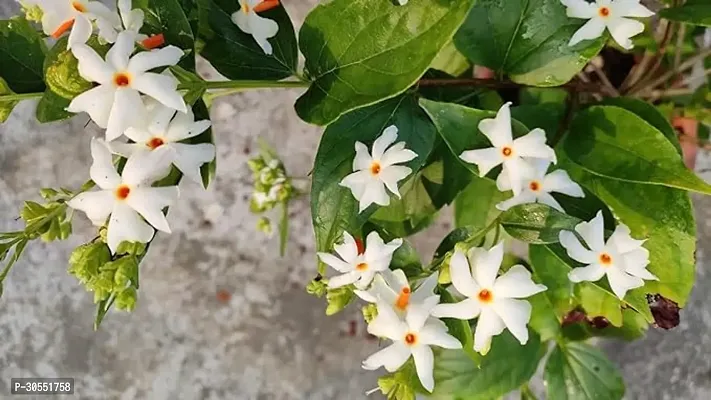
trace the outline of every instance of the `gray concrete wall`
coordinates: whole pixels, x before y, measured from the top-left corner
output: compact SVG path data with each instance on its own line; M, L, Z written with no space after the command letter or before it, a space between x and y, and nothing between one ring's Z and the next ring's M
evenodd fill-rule
M365 390L375 387L378 374L361 370L360 360L377 349L377 343L366 338L358 307L328 319L323 313L324 303L305 294L303 287L316 272L308 199L293 202L291 239L286 257L278 257L277 240L265 238L253 229L257 219L248 212L250 173L244 162L256 151L256 138L261 137L275 144L291 174L305 176L311 168L321 130L302 123L292 110L299 91L263 91L245 93L216 101L212 111L219 163L217 178L208 192L186 181L179 204L171 209L170 220L174 234L159 236L141 267L141 293L135 313L111 312L98 333L91 330L94 308L90 297L66 271L70 250L93 237L95 232L83 215L76 216L75 235L66 242L49 244L33 243L8 278L0 305L0 398L8 398L10 377L29 376L76 377L80 399L360 399ZM700 239L698 284L679 328L670 332L652 331L645 339L633 344L604 343L612 358L624 369L630 399L711 399L710 312L705 300L711 287L711 279L705 272L706 249L711 243L711 227L707 226L711 200L696 198ZM21 227L14 219L24 199L38 199L37 190L42 187L79 187L88 177L90 137L102 133L82 115L66 123L39 125L33 119L34 104L21 104L0 130L0 232ZM445 221L415 240L427 256L448 228ZM286 2L298 25L316 0ZM0 13L10 15L18 9L12 0L0 0ZM222 292L231 294L229 301L219 297Z

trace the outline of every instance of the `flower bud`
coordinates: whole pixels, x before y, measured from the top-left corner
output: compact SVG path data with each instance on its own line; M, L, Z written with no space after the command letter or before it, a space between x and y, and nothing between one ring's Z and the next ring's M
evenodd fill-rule
M324 296L327 292L327 285L320 276L310 282L309 283L306 288L307 293L320 298Z
M376 318L378 314L377 307L375 304L371 303L362 307L362 313L365 321L369 324Z
M117 309L126 311L131 313L135 308L137 297L137 290L133 287L128 287L117 295L115 304L116 304Z
M266 235L270 237L273 233L273 228L271 222L269 219L270 218L262 217L257 221L257 229Z
M34 22L41 23L44 14L42 8L38 5L34 4L29 4L25 2L20 2L22 10L25 14L25 18L29 21Z
M252 171L254 174L258 174L260 171L266 167L266 165L264 161L261 157L257 157L251 159L247 162L249 167Z

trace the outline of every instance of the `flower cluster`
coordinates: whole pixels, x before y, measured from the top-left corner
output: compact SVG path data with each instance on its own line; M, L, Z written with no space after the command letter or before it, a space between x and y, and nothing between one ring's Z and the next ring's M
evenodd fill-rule
M589 20L573 35L568 46L573 46L584 40L597 39L607 29L616 43L626 50L633 49L631 38L644 31L644 23L630 18L651 16L655 14L641 4L639 0L596 0L592 3L582 0L561 0L562 4L567 7L567 17Z
M189 140L210 128L210 121L197 121L178 91L176 78L167 73L160 74L152 71L177 64L183 55L183 51L174 46L134 53L142 21L142 11L130 9L130 1L120 1L121 21L126 24L126 30L117 33L114 43L103 58L83 41L72 41L71 49L78 62L78 69L81 76L88 81L98 83L95 87L76 97L66 109L72 113L86 112L99 127L106 129L106 140L93 139L91 145L93 163L90 170L91 179L101 190L81 193L67 203L70 207L83 211L96 226L104 226L108 220L106 240L111 252L115 254L122 242L148 243L153 237L156 229L165 232L171 232L163 210L174 203L178 196L178 186L153 187L154 183L167 176L173 165L192 181L201 182L200 167L215 158L215 146L209 143L193 144ZM82 10L103 10L103 6L96 2L72 2L73 6ZM65 15L43 3L44 22ZM112 153L125 158L125 163L114 164ZM76 22L85 17L73 14ZM128 142L118 139L125 135Z
M280 160L268 154L262 154L249 160L248 164L253 173L254 185L254 191L251 198L250 207L253 212L258 213L262 213L273 209L278 205L288 201L292 196L294 192L291 179L287 175L284 167Z

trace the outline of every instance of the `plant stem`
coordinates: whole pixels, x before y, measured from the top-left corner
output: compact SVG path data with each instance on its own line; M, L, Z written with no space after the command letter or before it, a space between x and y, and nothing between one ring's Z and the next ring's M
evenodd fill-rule
M610 81L605 73L593 62L589 63L590 67L591 66L605 88L611 93L613 97L619 97L620 95L619 91L614 86Z
M270 81L248 80L230 80L226 81L207 81L203 82L206 89L251 89L274 88L304 88L309 86L310 82L294 81ZM195 84L182 84L178 86L178 90L191 89Z
M38 92L34 93L12 94L0 95L0 103L18 101L42 97L44 93L42 92Z
M419 87L450 86L463 86L484 87L497 89L508 88L535 87L508 81L501 81L493 79L465 78L459 79L423 79L418 82ZM557 87L564 88L579 92L586 92L599 93L604 92L604 89L595 84L575 81L572 81Z
M677 74L685 71L693 67L698 62L703 60L711 55L711 49L706 49L697 55L688 59L680 65L677 69L669 71L651 82L636 89L630 90L629 94L631 95L640 94L653 89L662 84L666 83L671 78Z

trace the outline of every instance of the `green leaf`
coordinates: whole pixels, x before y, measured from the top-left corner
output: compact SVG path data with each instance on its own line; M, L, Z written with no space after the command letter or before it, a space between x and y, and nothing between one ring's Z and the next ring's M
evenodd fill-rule
M621 222L630 227L633 237L647 239L645 246L650 252L650 261L649 270L658 277L660 281L646 281L644 289L645 293L657 293L676 302L683 308L690 293L694 281L696 238L696 225L688 192L663 186L639 184L606 178L589 173L563 157L559 157L559 165L569 173L572 179L592 192L605 203Z
M572 231L581 220L560 212L547 205L539 203L532 203L514 206L503 213L500 218L500 223L507 233L517 239L528 243L535 244L558 243L560 232L564 230Z
M402 269L405 273L407 277L412 277L420 275L422 272L422 264L419 255L414 247L406 240L404 240L402 245L394 252L391 262L390 267L393 270ZM389 241L395 238L391 236L387 236L384 240Z
M389 400L416 400L416 393L425 393L425 390L420 383L414 363L414 361L410 359L399 369L395 373L384 375L378 379L378 386L383 395Z
M499 76L506 75L514 82L535 86L557 86L568 82L601 50L605 42L604 37L591 41L585 41L573 47L568 46L571 36L587 21L566 17L566 7L558 0L480 0L474 7L454 39L455 45L472 63L493 69Z
M214 160L201 166L200 171L202 177L203 185L207 190L209 185L214 179L217 166L217 156ZM203 100L198 100L193 106L193 111L196 121L205 120L210 120L210 114ZM208 143L215 144L214 137L212 130L212 126L199 135L187 140L187 143L193 144Z
M545 352L545 348L542 344L537 334L531 333L528 343L523 346L506 330L502 335L494 337L490 351L482 360L480 365L469 357L461 350L444 350L438 353L435 359L435 388L432 398L437 399L460 400L488 400L495 399L519 387L530 379L535 372L538 364Z
M608 98L601 104L614 106L625 109L637 115L658 130L663 133L666 138L673 144L679 154L683 156L677 132L672 126L667 118L663 115L659 109L651 104L635 98L625 97L618 97L614 98Z
M9 87L5 81L1 76L0 79L0 123L5 122L14 108L20 101L7 101L2 99L2 95L10 95L15 94Z
M566 112L566 103L545 103L536 105L522 105L511 108L511 112L512 118L522 123L530 129L541 128L546 132L548 142L552 144L553 138L557 135Z
M215 34L205 38L205 46L201 54L224 76L232 80L247 79L272 80L285 78L296 74L297 62L297 44L293 26L283 5L261 13L261 17L275 21L280 26L277 35L269 40L273 47L273 55L267 55L259 46L253 37L239 29L231 20L231 15L238 10L238 3L232 0L210 0L207 14L210 27Z
M564 142L563 147L568 157L574 162L590 172L606 177L631 182L668 186L707 194L711 194L711 185L707 184L693 172L686 168L680 155L669 140L658 130L641 118L631 112L621 108L612 106L593 106L579 113L572 123L569 134Z
M443 257L449 252L453 250L456 244L465 241L473 241L479 238L482 238L486 232L485 227L481 227L477 225L465 226L456 228L445 237L436 249L434 256L435 259Z
M440 209L444 206L452 203L459 194L468 184L474 176L456 158L451 152L445 142L439 137L437 137L435 147L430 158L432 163L427 167L440 172L437 174L426 174L422 176L422 183L430 197L435 208Z
M458 339L462 345L464 352L474 361L479 364L481 363L482 356L475 352L473 348L473 335L469 321L465 320L450 318L442 318L442 321L448 326L448 333ZM439 291L441 303L456 303L460 300L455 299L447 290L443 289Z
M452 75L457 76L466 72L471 66L471 64L465 56L460 52L459 52L454 44L453 40L449 40L442 48L429 67L446 73Z
M507 195L499 191L494 181L476 176L473 176L471 182L457 197L454 204L454 214L455 226L460 227L468 226L478 229L483 229L496 219L502 213L494 206L498 203L506 199Z
M163 34L166 45L173 45L182 49L185 53L184 57L180 61L179 65L189 70L195 70L195 40L192 28L185 13L181 4L178 0L133 0L133 8L137 8L143 10L145 16L144 25L141 31L150 35Z
M2 64L0 71L0 78L4 79L10 89L16 93L23 93L42 92L45 88L43 77L43 63L47 48L37 30L31 26L29 22L19 16L13 19L0 21L0 57Z
M549 357L545 367L544 376L544 382L547 389L548 398L564 400L597 400L601 399L610 400L622 399L625 391L623 379L616 367L607 359L603 353L591 346L580 342L572 342L555 348Z
M360 141L371 147L373 141L380 136L385 128L391 125L397 126L399 130L397 141L405 141L407 148L419 154L417 158L405 164L416 173L423 165L432 149L436 135L433 125L418 105L415 97L411 95L405 95L385 101L374 106L358 110L345 115L327 128L320 143L315 162L311 192L311 207L318 251L330 251L335 241L341 238L344 230L354 235L377 207L372 206L358 214L358 203L349 190L339 185L340 181L352 172L352 165L355 154L354 142Z
M355 0L334 0L319 5L308 15L300 32L300 48L306 59L306 69L313 82L310 88L296 103L296 111L304 121L319 125L327 125L346 112L396 96L414 84L423 74L460 25L474 0L411 0L406 7L398 6L389 1Z
M660 10L659 15L664 18L693 25L697 25L711 27L711 3L705 0L689 0L682 6L664 9Z
M68 37L64 37L57 42L47 55L43 66L45 75L45 79L48 89L52 91L59 96L65 99L71 100L78 95L92 88L93 84L82 78L78 70L78 61L67 47ZM99 47L97 39L93 38L89 44L93 47Z
M39 123L46 123L60 121L73 117L75 114L65 110L72 101L58 95L48 88L38 102L35 115Z
M568 97L568 91L560 88L547 88L525 87L520 90L519 94L520 104L525 105L559 104L564 104ZM529 124L526 125L530 127Z
M567 314L578 306L582 306L590 317L601 316L606 317L614 326L621 326L623 321L622 307L630 307L638 312L651 322L653 319L643 291L637 290L628 292L623 301L619 300L610 289L605 278L595 282L584 282L573 284L568 279L568 274L573 268L582 266L569 258L560 245L533 245L528 248L533 271L538 280L548 288L544 294L551 306L558 321L562 321Z

